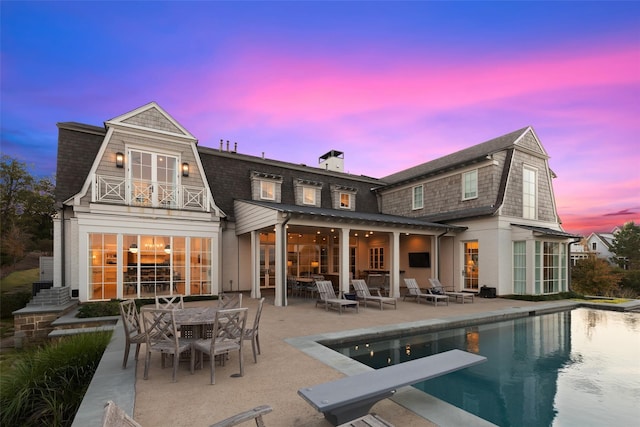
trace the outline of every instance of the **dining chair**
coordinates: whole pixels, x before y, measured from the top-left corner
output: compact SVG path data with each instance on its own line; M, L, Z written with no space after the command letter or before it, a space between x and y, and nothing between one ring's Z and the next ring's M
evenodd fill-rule
M251 340L254 360L255 363L257 363L257 354L261 354L259 339L259 324L261 316L263 305L265 299L264 297L260 299L254 322L251 328L245 328L244 339L247 340Z
M156 308L167 309L184 309L184 304L183 295L176 295L172 296L156 296L155 298Z
M194 353L199 352L198 359L200 366L202 366L202 354L209 354L210 368L210 380L211 384L215 384L215 362L216 356L222 355L226 356L229 352L238 351L239 357L240 376L244 376L243 345L248 309L249 308L235 308L233 309L220 309L216 311L213 329L213 337L206 339L200 339L193 342L192 347L191 370L193 373L195 361Z
M141 311L141 315L144 324L146 335L147 352L145 360L144 380L148 379L148 371L152 352L157 352L161 353L161 365L164 370L166 356L171 354L173 361L173 372L172 381L176 383L176 377L180 354L191 349L192 340L179 337L177 333L175 318L175 311L170 309L160 309L143 307ZM193 351L191 357L191 365L193 365Z
M126 368L129 356L130 346L134 344L136 345L135 359L137 361L141 344L146 342L146 338L137 308L134 299L121 301L119 305L126 340L124 356L122 367L124 369Z
M218 299L218 307L222 309L238 308L242 307L242 293L235 294L221 294Z

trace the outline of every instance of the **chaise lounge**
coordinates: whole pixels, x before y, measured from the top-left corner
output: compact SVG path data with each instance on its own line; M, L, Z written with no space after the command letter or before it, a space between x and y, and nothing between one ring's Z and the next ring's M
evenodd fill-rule
M430 293L425 293L421 291L415 279L416 278L405 278L404 280L408 291L408 293L404 295L403 300L407 298L415 298L418 303L420 303L420 299L423 299L427 302L432 302L436 307L439 301L448 304L449 297L446 295L438 295Z
M430 278L429 281L432 285L430 292L437 295L446 295L456 300L456 302L460 302L464 304L465 300L474 303L474 293L464 292L447 291L441 283L438 278Z
M355 279L351 281L356 293L356 298L363 300L365 307L367 306L367 302L374 302L379 304L380 310L383 310L383 304L393 305L394 309L397 309L397 299L392 297L385 297L380 295L379 290L377 295L371 295L369 288L365 281L361 279Z
M330 308L337 308L340 314L342 314L344 308L355 308L357 313L359 305L358 301L350 300L339 298L336 295L331 281L316 280L316 286L319 294L319 298L316 302L316 307L320 304L324 306L326 311Z

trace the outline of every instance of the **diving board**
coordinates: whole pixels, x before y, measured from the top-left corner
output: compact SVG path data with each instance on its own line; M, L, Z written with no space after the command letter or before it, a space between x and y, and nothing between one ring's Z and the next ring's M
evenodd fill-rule
M381 400L392 396L398 388L424 381L485 362L486 357L455 349L418 359L347 377L298 390L298 394L325 416L325 418L335 426L366 415L374 404Z

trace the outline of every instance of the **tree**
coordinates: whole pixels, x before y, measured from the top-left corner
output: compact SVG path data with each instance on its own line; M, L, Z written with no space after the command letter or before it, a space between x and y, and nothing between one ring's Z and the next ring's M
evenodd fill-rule
M640 227L632 221L626 223L619 232L615 233L610 250L616 257L612 257L612 261L621 267L631 270L640 270Z
M16 262L21 253L32 248L39 247L39 242L44 241L51 242L53 226L52 216L55 212L54 187L52 178L34 178L27 169L26 164L3 154L0 163L0 233L3 265L10 258L12 262ZM16 239L20 239L20 250L16 247L18 243Z
M614 270L606 260L593 256L578 261L572 269L571 276L573 290L584 295L615 296L619 288L619 282L621 277L621 273Z

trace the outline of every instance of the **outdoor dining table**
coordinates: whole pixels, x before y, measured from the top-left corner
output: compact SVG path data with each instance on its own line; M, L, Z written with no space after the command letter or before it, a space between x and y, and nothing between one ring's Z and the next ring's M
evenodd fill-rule
M216 313L218 309L217 307L189 307L181 309L175 309L175 318L176 324L179 328L183 338L192 338L194 339L207 338L205 333L207 326L212 327L215 321Z

